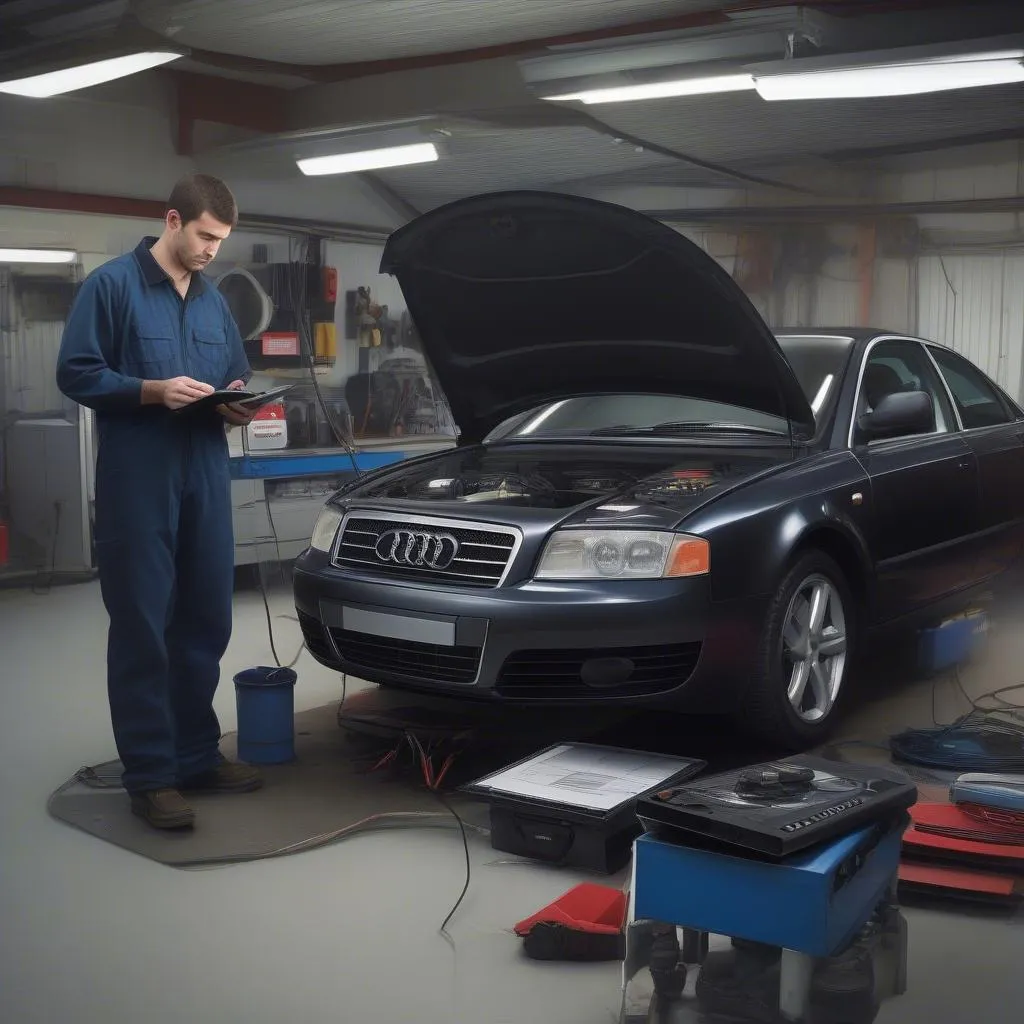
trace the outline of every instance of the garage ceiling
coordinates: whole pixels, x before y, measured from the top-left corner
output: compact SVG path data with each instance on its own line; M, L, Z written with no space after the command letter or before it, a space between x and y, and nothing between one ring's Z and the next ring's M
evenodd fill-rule
M132 27L192 49L189 57L154 75L166 77L177 88L178 150L211 167L239 153L219 145L213 126L229 125L236 143L241 129L259 163L273 179L302 180L294 165L296 146L334 130L427 116L442 118L447 131L442 162L379 172L374 183L392 193L402 217L465 195L509 187L552 188L578 192L601 185L756 188L765 181L793 190L817 190L836 198L835 183L824 181L823 166L835 169L841 183L861 160L882 161L914 147L936 152L983 140L1024 138L1024 86L993 87L913 97L844 101L768 103L751 92L588 106L547 104L528 91L516 61L571 48L606 46L639 39L691 38L694 33L725 30L758 13L826 26L828 48L865 49L865 39L884 40L876 45L963 39L1024 29L1024 4L957 4L940 0L820 0L799 8L769 0L760 3L699 0L297 0L17 0L0 6L0 62L29 50L42 54L52 45L114 37Z
M848 160L857 151L889 146L926 144L1002 130L1024 132L1024 89L1020 85L960 91L953 102L949 93L867 100L765 103L754 92L672 100L610 105L602 109L601 118L614 127L709 160L746 168L790 162L808 154L823 157L842 151Z
M696 13L725 7L724 0L481 0L353 0L343 3L321 0L142 0L134 6L141 21L189 46L267 60L306 65L373 61L484 48L530 39L611 28L674 15Z
M601 175L613 175L627 181L639 179L652 170L676 167L675 161L645 152L639 152L627 144L619 144L586 128L542 128L513 131L460 130L446 146L444 173L439 174L436 164L399 168L379 174L394 190L420 209L432 208L465 195L505 189L555 187ZM701 171L698 180L707 181L708 175Z

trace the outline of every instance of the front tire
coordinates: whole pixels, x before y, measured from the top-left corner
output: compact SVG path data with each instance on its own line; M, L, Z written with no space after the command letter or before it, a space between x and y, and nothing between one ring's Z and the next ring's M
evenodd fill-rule
M800 557L785 576L771 602L762 632L754 677L740 713L740 723L749 733L790 750L804 750L823 742L835 727L849 689L849 674L856 636L856 620L853 598L843 572L833 560L820 551L810 551Z

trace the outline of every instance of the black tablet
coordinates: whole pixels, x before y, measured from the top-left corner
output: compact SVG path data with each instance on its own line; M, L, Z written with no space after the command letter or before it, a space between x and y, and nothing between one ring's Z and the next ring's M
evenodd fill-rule
M262 392L254 392L242 389L219 389L190 404L183 407L179 412L196 411L205 408L212 408L224 404L238 404L248 410L253 411L276 400L293 388L296 384L287 384L272 388Z

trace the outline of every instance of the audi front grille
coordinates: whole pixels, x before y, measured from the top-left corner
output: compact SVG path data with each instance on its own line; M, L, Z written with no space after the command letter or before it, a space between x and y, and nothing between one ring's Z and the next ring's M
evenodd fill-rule
M397 579L494 588L503 581L520 540L519 535L507 528L421 517L407 519L393 515L361 513L346 518L333 562L338 567Z

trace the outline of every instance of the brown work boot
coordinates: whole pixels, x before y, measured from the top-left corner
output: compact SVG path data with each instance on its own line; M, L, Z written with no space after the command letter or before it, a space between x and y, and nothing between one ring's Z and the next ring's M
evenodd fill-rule
M157 790L137 792L130 795L132 813L144 819L152 826L159 829L178 829L191 828L195 821L195 813L178 790L171 788L164 788Z
M183 781L181 787L185 791L202 791L232 793L249 792L261 788L264 783L262 775L256 768L243 764L225 761L208 771Z

